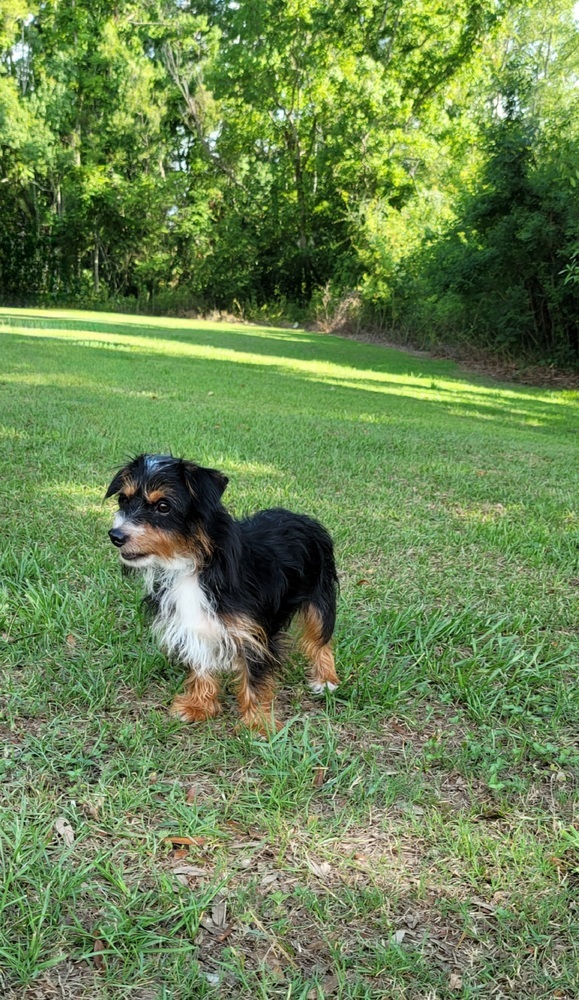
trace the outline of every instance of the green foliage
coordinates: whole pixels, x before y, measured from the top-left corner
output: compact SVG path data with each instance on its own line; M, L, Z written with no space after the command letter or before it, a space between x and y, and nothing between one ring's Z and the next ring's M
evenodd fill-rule
M565 278L579 236L579 207L566 177L567 164L552 150L546 150L540 160L534 152L539 142L522 121L506 119L498 125L490 142L491 154L482 176L481 190L465 198L458 221L445 237L427 250L420 259L422 288L436 293L435 321L447 311L456 327L472 331L494 345L511 353L547 351L553 358L567 361L579 356L579 331L576 318L579 305L579 289Z
M38 7L11 0L0 23L0 281L4 300L137 305L147 310L220 307L255 315L265 307L317 310L325 288L343 316L342 300L359 302L357 322L379 322L422 338L472 337L509 352L527 350L574 359L579 352L577 333L579 229L576 204L579 164L577 23L570 0L524 7L514 0L460 0L451 7L437 0L390 4L279 0L224 5L206 0L195 7L158 0L95 4L86 0L52 0Z
M579 176L579 102L575 86L577 26L568 3L547 11L541 5L515 14L498 38L505 58L500 66L491 66L486 82L479 66L482 102L473 105L474 133L483 156L471 158L471 171L452 198L448 182L441 198L436 187L419 193L408 207L393 215L389 208L384 224L366 228L367 278L365 288L366 301L384 304L390 323L404 322L426 342L450 337L474 340L509 354L530 353L558 361L576 362L579 354L577 259L579 244L579 210L576 193Z

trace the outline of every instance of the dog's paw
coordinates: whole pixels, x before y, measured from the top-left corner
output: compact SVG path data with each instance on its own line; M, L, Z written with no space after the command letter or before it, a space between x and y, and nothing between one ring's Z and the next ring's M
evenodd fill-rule
M336 690L339 682L335 683L328 681L309 681L309 689L315 694L322 694L326 692L332 692Z
M201 706L192 702L185 696L177 696L172 703L169 714L185 723L203 722L221 713L221 706L217 703L209 706Z

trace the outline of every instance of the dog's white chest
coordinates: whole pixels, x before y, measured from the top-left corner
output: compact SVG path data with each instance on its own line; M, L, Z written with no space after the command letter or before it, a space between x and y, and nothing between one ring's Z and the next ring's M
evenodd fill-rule
M184 576L175 582L172 592L172 597L176 622L181 630L209 638L218 636L217 618L209 610L196 574L191 576Z
M219 619L211 608L199 583L197 573L176 573L165 581L155 622L155 630L161 644L169 654L175 656L192 670L200 674L208 672L228 670L232 667L236 652L234 644Z

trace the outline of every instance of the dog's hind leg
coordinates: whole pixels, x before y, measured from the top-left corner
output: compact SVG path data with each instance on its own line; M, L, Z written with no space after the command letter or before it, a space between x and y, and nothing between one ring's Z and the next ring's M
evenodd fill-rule
M203 721L217 715L221 712L221 706L219 702L219 686L216 678L208 674L200 675L193 671L185 682L185 693L175 697L170 710L171 714L187 723Z
M309 686L314 693L322 693L326 690L331 691L335 690L340 682L335 669L334 655L332 651L331 640L334 618L333 608L328 608L328 614L325 621L323 613L316 604L310 603L303 608L301 612L303 627L301 642L302 649L310 664L309 677Z

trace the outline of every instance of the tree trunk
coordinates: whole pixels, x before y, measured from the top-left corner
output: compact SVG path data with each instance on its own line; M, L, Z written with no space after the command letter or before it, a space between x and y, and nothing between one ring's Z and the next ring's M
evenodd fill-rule
M98 296L100 287L99 274L99 258L98 237L96 232L95 232L93 256L93 271L94 293Z
M300 280L300 295L308 302L311 295L311 263L309 257L307 238L307 209L302 166L302 159L299 138L296 130L294 134L294 171L298 212L298 245L300 252L300 269L301 273Z

